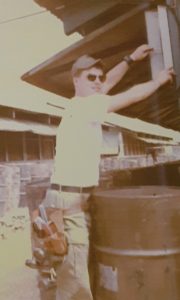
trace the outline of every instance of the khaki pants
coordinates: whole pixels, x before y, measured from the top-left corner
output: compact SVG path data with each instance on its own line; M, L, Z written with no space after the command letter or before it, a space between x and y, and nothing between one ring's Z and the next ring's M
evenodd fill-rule
M65 258L64 262L59 266L58 266L56 270L57 276L57 283L56 300L93 300L90 288L89 280L88 267L88 245L70 244L68 254Z
M73 214L64 218L64 225L69 244L68 249L68 253L65 257L63 263L58 265L56 268L57 279L57 283L56 300L92 300L93 298L91 293L90 286L88 270L88 258L89 246L87 245L88 241L88 227L89 219L87 219L87 214L83 212ZM53 207L65 209L70 209L77 203L81 203L83 207L86 207L89 196L89 194L80 194L65 192L61 192L53 190L48 190L45 198L43 204L47 207Z

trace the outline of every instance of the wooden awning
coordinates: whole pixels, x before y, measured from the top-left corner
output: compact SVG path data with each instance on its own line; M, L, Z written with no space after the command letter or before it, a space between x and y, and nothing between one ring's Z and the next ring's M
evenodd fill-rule
M59 95L69 98L73 97L74 91L70 71L73 63L78 57L84 54L88 54L102 58L108 70L120 61L124 55L130 53L139 45L147 42L147 35L144 11L148 9L150 1L127 1L136 3L136 5L131 5L131 9L126 10L121 13L114 19L86 35L78 42L58 53L43 63L28 72L22 76L22 80ZM180 130L180 117L178 100L179 92L174 86L168 86L160 90L152 99L135 105L121 111L120 113L130 117L136 117L148 122L155 123L176 130ZM109 94L117 93L122 91L137 83L146 81L151 79L150 61L147 58L145 61L138 63L138 66L134 66L125 77ZM62 5L66 5L66 1L62 1ZM61 4L61 0L55 2ZM113 3L118 2L122 1L113 1ZM43 2L39 0L38 3Z
M37 134L49 136L55 136L57 132L57 126L48 125L44 124L39 124L41 123L19 120L12 119L0 118L0 131L20 132L31 132Z
M116 18L117 16L121 15L135 7L142 4L155 6L160 3L162 4L167 2L170 0L93 0L89 1L85 0L33 0L38 4L43 7L47 9L64 23L64 32L68 35L76 31L85 36L86 35Z
M140 44L146 42L146 31L144 23L144 16L143 12L147 5L143 5L133 9L122 16L120 16L111 22L91 33L78 42L58 53L40 65L34 68L22 76L22 79L38 86L65 97L71 98L74 93L70 71L73 63L80 55L87 54L93 55L95 57L101 57L103 60L108 70L114 65L119 62L122 57L127 53L131 51Z

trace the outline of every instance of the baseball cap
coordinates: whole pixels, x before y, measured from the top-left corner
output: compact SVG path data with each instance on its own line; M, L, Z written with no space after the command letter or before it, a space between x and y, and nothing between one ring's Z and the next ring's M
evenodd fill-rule
M84 56L79 57L74 63L72 66L71 72L72 76L74 76L78 70L82 70L87 69L91 67L92 67L97 64L101 64L103 66L102 60L100 59L96 59L88 55L82 55Z

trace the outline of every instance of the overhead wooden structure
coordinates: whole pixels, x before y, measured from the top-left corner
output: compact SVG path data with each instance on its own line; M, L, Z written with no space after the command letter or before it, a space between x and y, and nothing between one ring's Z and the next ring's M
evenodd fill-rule
M73 96L74 91L70 72L72 64L77 57L86 53L94 56L102 58L108 70L121 60L123 56L131 52L139 45L145 43L151 43L155 49L154 53L151 58L139 63L132 68L122 81L110 92L111 94L119 92L137 83L151 79L157 71L172 62L176 71L176 83L172 86L167 86L163 88L154 96L152 101L145 101L127 109L121 110L121 113L131 117L136 117L146 121L156 123L175 130L180 130L180 117L178 100L180 96L179 88L180 84L180 33L179 29L180 11L180 1L176 1L168 0L164 1L112 0L93 0L89 1L81 0L34 0L40 5L48 9L63 22L66 35L68 35L76 31L84 37L80 41L53 56L45 62L34 68L22 76L22 79L32 84L62 96L69 98ZM166 31L167 29L169 38L168 43L169 48L165 47L161 41L161 36L167 36ZM154 37L159 31L159 36ZM166 27L161 25L166 23Z
M83 0L33 0L38 4L43 7L47 9L62 21L63 21L65 33L68 35L76 31L83 35L86 35L91 32L113 20L117 17L132 9L132 8L142 4L154 6L155 7L160 4L164 5L165 4L173 8L177 3L178 5L178 0L119 0L89 0L91 1ZM178 10L177 13L180 13Z

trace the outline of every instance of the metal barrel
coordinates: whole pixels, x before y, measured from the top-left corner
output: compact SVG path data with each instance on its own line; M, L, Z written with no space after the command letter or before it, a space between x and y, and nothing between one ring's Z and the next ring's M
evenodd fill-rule
M109 190L96 192L93 197L92 213L93 219L92 225L93 231L93 242L95 254L95 278L93 284L94 296L96 300L102 299L107 300L176 300L180 299L180 188L176 187L158 186L142 186L113 190Z

